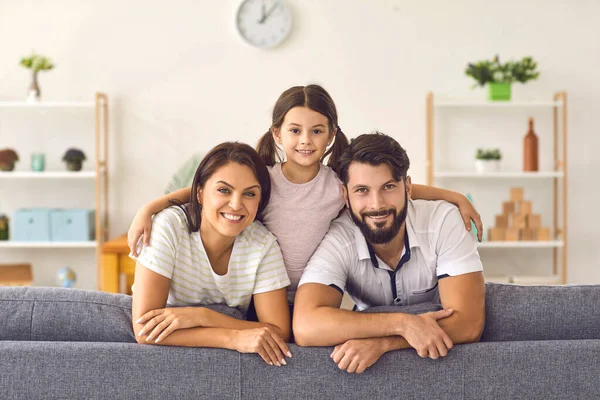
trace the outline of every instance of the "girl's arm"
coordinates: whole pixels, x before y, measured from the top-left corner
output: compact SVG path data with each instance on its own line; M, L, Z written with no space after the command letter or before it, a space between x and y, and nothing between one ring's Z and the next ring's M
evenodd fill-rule
M135 283L132 306L132 324L136 339L140 344L156 344L177 346L222 348L234 350L245 353L257 353L270 365L278 365L285 364L284 354L291 356L289 349L279 333L281 328L264 323L244 321L221 315L222 319L210 314L219 314L203 307L175 307L165 308L171 280L146 268L138 262L135 271ZM213 322L214 327L204 327L207 322ZM224 326L216 326L215 322L222 321ZM210 311L207 321L204 311ZM283 298L287 307L287 301L284 293ZM289 313L287 317L289 324Z
M160 197L148 203L140 208L136 214L128 232L128 243L131 253L136 258L139 254L137 246L140 238L143 237L143 245L149 245L152 221L152 216L157 213L170 206L171 206L170 200L177 200L184 204L189 202L191 191L191 186Z
M479 214L467 197L457 192L425 185L412 184L412 199L435 200L444 200L456 205L458 207L461 214L467 230L471 232L471 220L474 222L477 229L478 237L478 241L482 241L483 228L481 218Z

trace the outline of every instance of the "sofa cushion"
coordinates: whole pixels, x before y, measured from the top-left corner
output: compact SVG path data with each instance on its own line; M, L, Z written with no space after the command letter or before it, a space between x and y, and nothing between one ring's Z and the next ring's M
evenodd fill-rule
M33 287L0 287L0 322L0 340L116 342L136 342L131 324L131 296L88 290L57 288ZM221 304L205 306L233 318L243 319L243 313L236 309Z
M481 341L515 341L538 340L582 339L600 339L600 285L528 286L505 284L488 283L486 299L486 322Z

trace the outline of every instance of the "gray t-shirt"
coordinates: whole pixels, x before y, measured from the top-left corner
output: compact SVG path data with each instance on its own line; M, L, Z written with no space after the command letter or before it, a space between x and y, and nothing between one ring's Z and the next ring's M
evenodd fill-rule
M337 217L344 204L341 182L333 170L322 164L316 177L309 182L302 184L296 184L289 181L284 175L281 168L281 163L269 168L272 186L272 191L270 201L263 213L262 222L276 237L282 251L284 262L291 284L288 288L288 300L292 302L301 276L310 258L329 229L331 221Z

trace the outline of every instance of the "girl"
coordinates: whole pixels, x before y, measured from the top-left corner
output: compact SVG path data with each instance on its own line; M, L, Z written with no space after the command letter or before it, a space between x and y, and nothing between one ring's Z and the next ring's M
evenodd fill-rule
M225 348L247 353L257 353L270 365L286 364L283 354L292 357L286 343L291 337L290 318L285 288L290 284L276 238L259 222L254 220L265 208L269 201L271 189L270 177L266 167L254 149L243 143L224 143L211 150L201 162L194 177L191 194L185 206L171 207L157 214L152 222L152 247L145 246L137 257L132 309L132 324L138 343ZM252 298L259 322L240 321L204 307L189 307L193 305L226 304L246 311Z
M291 284L288 289L288 301L292 303L300 277L308 261L327 231L332 220L337 217L344 204L341 183L335 172L336 165L348 143L347 139L338 125L337 111L333 100L323 88L317 85L293 87L282 93L274 107L271 127L260 139L256 149L269 169L272 187L271 201L262 214L262 222L276 237L281 247L285 265ZM170 198L185 201L190 195L190 189L186 188L164 196L149 203L138 211L128 233L129 245L133 253L142 234L145 245L149 245L149 237L152 215L168 206ZM480 217L467 198L455 192L413 184L413 198L432 200L443 199L458 205L469 230L473 219L479 231L482 231ZM323 159L329 155L327 166L323 165Z

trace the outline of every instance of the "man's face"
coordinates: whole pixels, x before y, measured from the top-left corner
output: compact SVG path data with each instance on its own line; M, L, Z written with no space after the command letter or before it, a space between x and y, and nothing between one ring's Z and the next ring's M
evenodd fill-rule
M411 182L409 177L404 181L395 181L390 168L386 163L375 166L369 164L353 162L349 168L348 175L349 179L347 187L344 187L344 194L353 219L356 224L361 230L368 242L375 244L382 244L390 242L399 232L406 218L407 212L407 201L411 193Z

